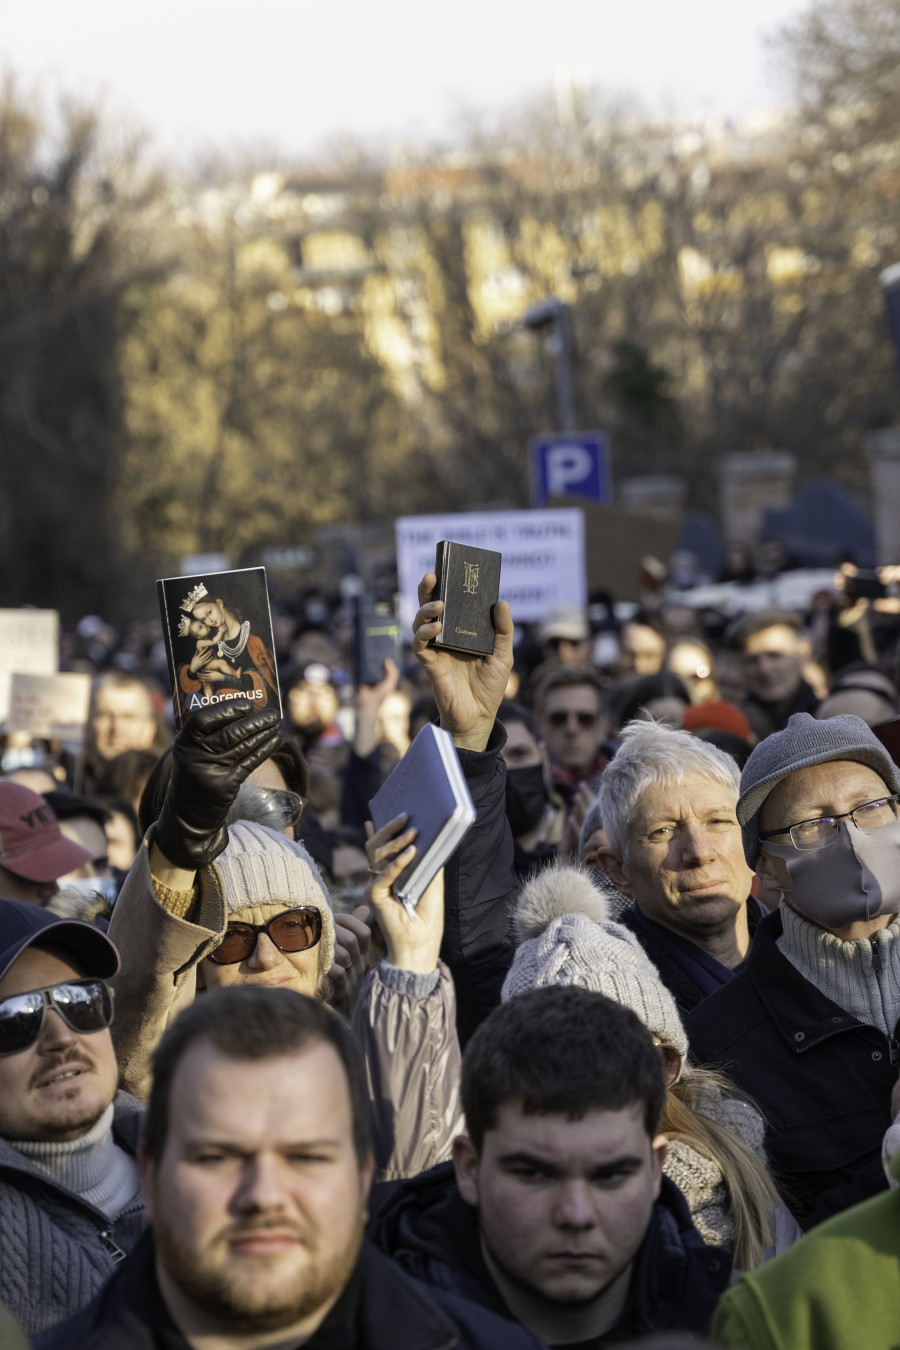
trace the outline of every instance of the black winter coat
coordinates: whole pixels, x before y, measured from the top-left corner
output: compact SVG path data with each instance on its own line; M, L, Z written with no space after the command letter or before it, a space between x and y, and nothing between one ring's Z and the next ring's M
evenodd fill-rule
M369 1226L372 1240L412 1275L436 1290L454 1293L502 1317L512 1317L492 1279L482 1256L476 1211L463 1201L456 1186L453 1165L447 1162L400 1185ZM723 1249L706 1246L694 1227L680 1190L664 1176L660 1197L654 1206L650 1226L636 1257L625 1313L604 1343L612 1345L657 1331L672 1329L707 1334L715 1306L730 1281L732 1255Z
M423 1287L368 1244L364 1244L356 1270L357 1294L353 1324L345 1336L325 1336L330 1350L450 1350L543 1350L542 1343L530 1333L460 1299ZM43 1333L34 1343L35 1350L108 1350L171 1350L186 1344L162 1306L154 1268L154 1246L148 1232L94 1302L76 1316Z
M513 840L506 816L506 764L500 752L507 738L501 723L495 722L486 750L482 752L458 750L459 761L477 812L476 820L445 867L445 922L441 956L453 975L457 1000L457 1029L462 1047L483 1019L499 1004L502 985L515 951L510 932L511 911L517 888L513 865Z
M783 930L779 912L760 921L743 974L707 999L685 1020L693 1060L722 1068L759 1107L767 1123L766 1145L771 1169L789 1207L804 1229L884 1189L887 1184L879 1157L884 1133L891 1121L890 1095L898 1074L887 1037L877 1029L858 1022L809 983L775 945Z

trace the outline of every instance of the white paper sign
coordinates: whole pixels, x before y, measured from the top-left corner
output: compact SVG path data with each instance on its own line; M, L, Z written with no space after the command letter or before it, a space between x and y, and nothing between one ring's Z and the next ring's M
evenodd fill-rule
M27 609L0 609L0 726L4 725L8 716L11 676L14 671L36 674L55 674L58 670L59 634L59 616L56 611Z
M523 622L540 621L559 603L586 605L586 579L584 549L584 514L577 508L543 510L467 513L397 518L396 527L398 580L401 596L401 618L408 629L418 607L417 588L423 574L434 569L436 544L444 539L502 552L500 598L509 601L514 620Z
M728 616L741 613L752 613L767 609L773 609L805 611L811 608L814 597L820 593L834 590L835 568L825 569L800 569L780 574L768 580L762 579L746 586L733 582L711 584L683 591L669 591L666 596L673 602L699 608L713 608Z
M81 673L65 673L53 675L37 675L14 672L12 676L8 720L8 730L29 732L33 737L61 739L70 742L83 742L89 709L91 692L91 677Z

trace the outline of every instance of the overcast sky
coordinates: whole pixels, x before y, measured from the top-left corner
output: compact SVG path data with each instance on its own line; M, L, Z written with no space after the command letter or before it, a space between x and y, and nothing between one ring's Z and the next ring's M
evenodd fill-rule
M415 0L152 0L0 0L0 66L46 91L73 91L150 130L160 151L182 154L237 144L273 146L288 155L309 153L342 136L393 139L452 138L461 107L490 113L552 87L555 66L579 67L603 91L633 93L653 110L734 115L786 101L786 91L777 83L762 39L809 5L807 0L458 0L442 5Z

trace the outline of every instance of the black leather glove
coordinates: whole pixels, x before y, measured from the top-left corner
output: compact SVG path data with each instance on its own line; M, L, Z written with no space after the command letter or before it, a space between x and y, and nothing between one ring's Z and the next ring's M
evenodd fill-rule
M169 863L184 870L196 871L212 862L227 846L228 836L224 821L242 782L278 747L281 718L277 710L256 710L249 699L237 698L194 712L173 741L172 776L153 840Z

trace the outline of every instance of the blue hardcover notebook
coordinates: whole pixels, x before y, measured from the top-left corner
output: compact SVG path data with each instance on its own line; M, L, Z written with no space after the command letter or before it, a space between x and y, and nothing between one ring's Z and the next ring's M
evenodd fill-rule
M451 735L433 724L426 724L368 805L376 830L404 812L409 818L408 825L419 830L415 842L417 855L393 886L399 901L410 911L415 908L426 888L457 847L475 819L476 813Z

